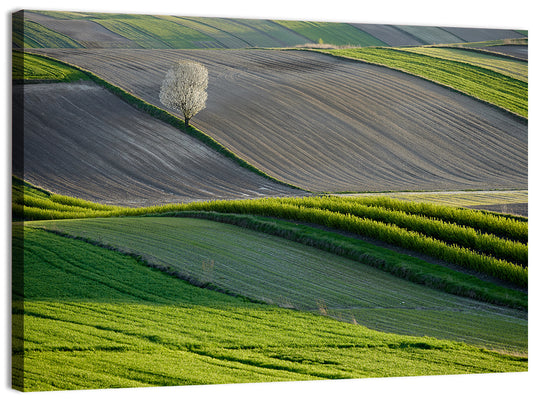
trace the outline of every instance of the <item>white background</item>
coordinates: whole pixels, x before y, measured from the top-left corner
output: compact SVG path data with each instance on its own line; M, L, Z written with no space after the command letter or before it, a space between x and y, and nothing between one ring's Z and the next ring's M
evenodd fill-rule
M516 373L403 378L367 379L301 383L281 383L130 389L21 394L10 389L10 235L11 140L11 91L11 13L23 9L110 12L191 16L256 18L261 19L282 19L369 23L516 29L530 29L533 20L529 1L453 0L432 1L428 0L326 0L314 1L268 0L260 2L252 0L213 0L171 1L151 0L144 2L95 0L88 2L79 2L62 0L3 2L2 28L2 116L1 121L2 133L0 137L1 159L0 188L1 192L0 257L2 261L2 280L1 353L0 391L7 398L23 395L30 398L91 398L97 395L101 398L123 397L132 398L143 398L147 396L190 398L289 398L299 399L316 398L424 398L483 398L530 397L533 392L530 373Z

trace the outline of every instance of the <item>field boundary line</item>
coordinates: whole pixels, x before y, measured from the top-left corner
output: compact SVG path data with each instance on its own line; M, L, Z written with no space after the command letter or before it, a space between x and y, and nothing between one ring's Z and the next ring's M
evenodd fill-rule
M244 168L260 176L284 186L305 192L310 193L310 191L276 178L259 169L240 157L207 134L199 129L191 125L187 127L182 119L160 108L109 82L90 71L73 64L68 63L46 55L35 53L31 51L26 52L34 56L54 61L77 70L87 75L91 81L106 89L130 105L141 111L145 112L149 115L166 123L186 134L198 140L205 145L217 152L233 161L239 166ZM25 80L23 84L27 84Z

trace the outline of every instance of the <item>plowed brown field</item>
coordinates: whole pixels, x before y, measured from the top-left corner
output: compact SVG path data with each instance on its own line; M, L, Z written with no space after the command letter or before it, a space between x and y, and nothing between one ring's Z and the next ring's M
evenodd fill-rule
M82 67L160 107L158 92L165 72L176 59L185 58L200 61L208 67L210 75L207 108L193 118L192 123L253 165L279 179L312 191L456 190L476 189L522 188L527 186L527 124L516 119L493 107L418 78L385 68L339 59L316 53L297 51L237 50L115 50L41 49L32 51L43 53Z
M14 173L28 181L53 192L99 202L135 206L223 198L244 198L280 195L293 195L301 193L271 181L245 169L178 130L149 116L127 104L106 90L94 84L71 84L59 83L34 85L14 86L14 106L24 108L24 172L21 164L15 165Z
M499 45L501 46L496 46L482 47L481 49L488 51L492 51L498 53L506 54L526 61L528 60L528 45Z

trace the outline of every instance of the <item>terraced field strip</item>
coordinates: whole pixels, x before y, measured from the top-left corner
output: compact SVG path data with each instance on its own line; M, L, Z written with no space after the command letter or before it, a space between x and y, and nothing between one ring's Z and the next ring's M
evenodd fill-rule
M401 227L391 218L375 218L374 210L369 209L358 215L339 212L335 203L326 199L322 208L308 207L305 199L266 199L250 201L216 201L205 203L195 203L182 207L166 208L162 207L152 210L156 212L190 210L259 215L317 224L381 241L399 247L436 258L522 287L528 287L528 268L492 255L488 256L470 248L447 243L441 240L438 235L433 236L435 229L431 228L428 235L409 229L418 222L416 217L409 217L408 228ZM429 218L428 223L434 227L441 224L433 219L435 215L442 220L481 230L479 238L484 241L483 233L494 234L507 239L512 240L505 251L515 251L511 248L522 244L511 242L515 240L527 244L527 223L512 217L504 217L468 210L424 204L416 204L396 202L386 198L369 199L372 207L391 209L414 214L406 210L415 207L418 213ZM369 200L362 198L358 202Z
M335 24L324 22L292 21L288 21L276 20L275 22L280 25L308 38L310 42L319 43L321 39L325 43L336 45L375 46L385 45L385 43L350 24L337 23Z
M433 257L522 287L527 287L528 275L527 266L517 264L505 259L519 259L527 249L528 230L527 221L520 217L503 216L472 210L441 206L424 203L420 204L394 200L386 197L352 199L352 201L340 199L343 212L339 212L339 199L335 197L312 199L272 199L200 202L185 204L174 204L142 208L111 207L104 209L92 206L83 201L36 191L24 186L13 197L13 218L27 220L146 215L188 211L233 213L265 216L312 223L373 239ZM454 233L460 233L462 246L457 245ZM29 191L28 200L19 194ZM14 179L14 185L20 185L20 181ZM357 214L351 214L355 208ZM438 230L445 227L442 233Z
M14 13L12 19L12 38L13 48L30 48L35 47L52 48L56 47L65 48L80 48L84 46L68 36L57 32L32 21L25 20L22 13Z
M71 82L89 79L87 75L76 69L69 67L62 63L18 51L12 51L12 80L17 81L26 80L24 81Z
M367 205L378 207L382 207L386 209L403 211L410 215L418 215L447 222L454 223L463 226L472 227L481 232L489 233L497 235L501 237L525 243L528 241L528 226L527 219L519 217L486 213L467 209L463 209L433 204L404 201L397 200L386 197L361 197L353 200L356 202Z
M148 267L125 255L76 240L18 224L13 224L15 254L24 251L24 264L17 263L15 270L24 272L14 278L24 277L24 293L15 291L13 307L14 387L28 391L72 389L83 389L196 384L274 381L443 374L527 371L527 358L498 354L456 342L380 333L364 327L306 313L257 304L209 290L201 289ZM24 227L24 242L20 239Z
M524 203L528 203L528 190L516 190L514 191L474 191L452 192L420 192L374 193L334 194L344 197L386 196L392 198L405 201L424 202L461 207L475 205L507 204Z
M48 49L35 51L80 66L151 104L159 104L158 96L161 80L172 62L181 58L192 59L207 65L210 76L208 106L194 118L193 123L239 157L275 178L302 188L317 192L485 189L508 189L525 188L527 179L527 126L497 109L421 79L388 69L305 51L229 50L222 51L208 50L74 50Z
M528 194L527 190L516 190L514 191L475 191L453 192L432 192L422 193L418 192L408 193L403 192L395 193L370 193L336 194L336 195L349 197L370 196L385 196L406 201L423 202L460 207L468 207L476 209L492 211L505 214L509 214L526 217L528 216Z
M166 19L200 32L209 37L206 41L196 42L198 48L237 48L248 47L247 43L238 37L231 33L220 29L213 22L215 21L210 19L211 23L202 21L201 19L193 18L169 16L157 16L160 18Z
M380 203L376 203L350 200L323 198L310 198L308 199L288 199L279 201L288 204L327 210L370 219L381 222L387 223L440 240L452 245L458 245L496 258L503 259L527 267L528 260L527 251L527 235L527 223L521 223L508 222L514 226L509 226L508 231L516 226L515 234L502 237L475 229L469 226L459 225L451 221L431 219L423 214L411 214L401 209L395 209L392 205L389 209L386 204L382 207ZM518 227L520 223L522 234L518 235ZM511 241L519 238L522 242Z
M458 339L479 345L522 352L528 336L520 332L527 327L527 312L494 306L444 293L402 280L369 266L283 239L237 227L204 220L160 217L148 218L94 219L44 222L33 222L31 226L44 228L93 241L101 245L139 256L152 265L201 285L211 285L218 289L276 305L327 314L331 311L333 315L345 320L355 319L359 323L372 328L388 326L384 331ZM437 322L439 310L449 315L455 314L455 323L442 325ZM387 318L375 326L373 319L381 317ZM418 314L415 322L406 320L413 314ZM358 313L359 309L366 310L373 309L375 313L367 312ZM383 309L388 316L377 316ZM400 313L391 313L391 309L400 309ZM405 320L399 314L408 314ZM492 326L489 330L486 323Z
M479 67L475 65L423 54L413 55L418 54L406 50L379 48L366 49L315 50L339 56L346 57L389 67L419 76L499 107L526 118L528 114L527 99L528 87L527 82L513 78L490 69Z
M335 45L370 46L380 46L384 45L403 46L481 41L486 40L523 38L527 33L501 29L461 28L445 28L425 26L393 26L389 25L296 21L277 21L254 19L216 18L102 13L90 13L47 11L25 11L27 23L33 27L32 37L39 39L49 33L53 37L61 34L68 38L77 40L82 47L122 48L143 47L148 43L155 43L158 48L162 43L173 44L174 48L212 48L216 47L241 48L254 46L263 47L283 47L319 41ZM62 47L62 42L51 42L49 46L41 45L40 40L32 40L28 37L26 41L32 47ZM158 26L156 19L163 19L178 24L170 30ZM102 25L110 29L105 32Z
M483 53L470 50L472 49L454 48L430 47L416 47L412 48L406 48L402 50L444 59L466 63L489 69L528 83L528 61L515 60L488 53Z

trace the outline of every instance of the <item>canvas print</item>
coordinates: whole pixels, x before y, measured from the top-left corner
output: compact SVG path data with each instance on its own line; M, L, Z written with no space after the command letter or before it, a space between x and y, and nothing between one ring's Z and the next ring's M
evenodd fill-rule
M12 388L24 391L69 390L514 372L528 371L528 189L528 32L520 29L466 28L303 21L23 10L12 14L13 99L12 238Z

